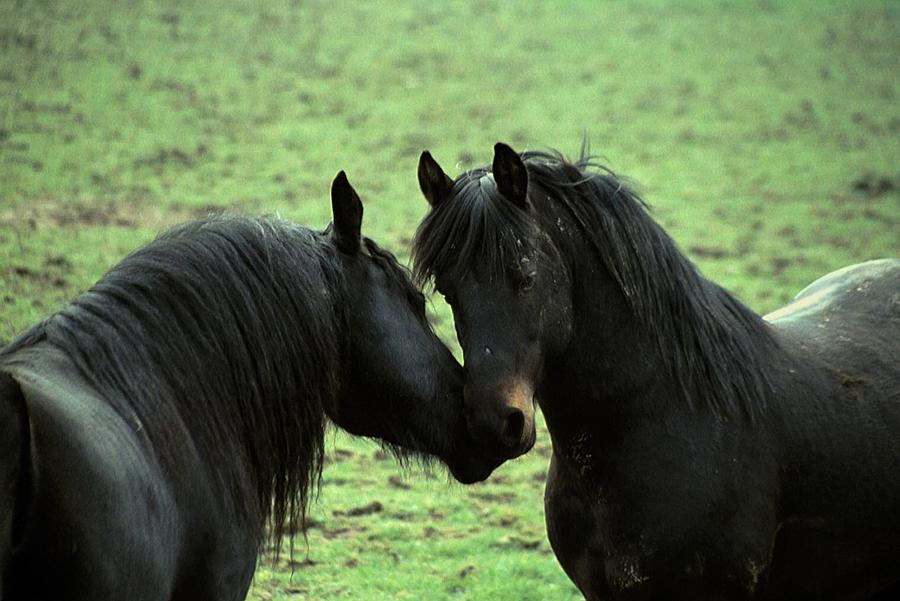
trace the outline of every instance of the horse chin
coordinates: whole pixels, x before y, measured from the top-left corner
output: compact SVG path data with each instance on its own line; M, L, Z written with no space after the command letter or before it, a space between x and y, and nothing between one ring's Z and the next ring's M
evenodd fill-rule
M459 460L447 463L450 472L456 480L462 484L472 484L486 480L493 472L498 467L505 461L484 458L478 459L467 457Z

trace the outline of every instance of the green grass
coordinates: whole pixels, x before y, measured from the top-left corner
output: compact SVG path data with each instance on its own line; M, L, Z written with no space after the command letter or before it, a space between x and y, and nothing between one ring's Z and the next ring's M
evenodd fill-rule
M0 3L0 342L11 337L96 280L113 262L169 224L216 210L277 213L318 228L329 221L328 187L337 170L344 168L366 202L365 232L407 259L410 235L426 210L414 180L418 154L427 147L450 173L490 161L492 143L502 139L518 149L555 147L574 155L586 130L596 154L635 182L669 232L709 276L729 287L761 313L776 308L817 276L851 262L900 253L900 12L896 2L710 2L706 1L510 2L113 2L87 1ZM449 484L442 471L403 470L373 443L335 434L307 545L298 537L293 557L262 558L251 599L571 599L579 597L549 552L542 519L542 490L550 443L543 429L535 452L501 468L486 484L466 488ZM436 300L433 309L440 333L452 344L452 323L446 307ZM346 513L361 506L381 509L354 517Z

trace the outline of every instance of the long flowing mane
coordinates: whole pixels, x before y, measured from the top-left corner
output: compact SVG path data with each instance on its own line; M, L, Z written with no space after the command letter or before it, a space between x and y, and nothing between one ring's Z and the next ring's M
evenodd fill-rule
M92 386L128 421L147 434L153 451L171 473L189 480L192 474L180 473L179 451L187 444L195 445L228 495L239 495L233 510L259 524L261 545L266 522L275 541L304 514L308 498L321 472L326 409L337 394L344 316L340 313L344 285L336 254L323 235L276 219L218 217L179 226L127 257L87 291L5 349L0 360L41 339L65 352Z
M556 237L569 221L594 250L593 257L564 257L569 261L600 261L619 287L635 316L655 341L662 363L678 384L681 398L691 407L705 406L720 416L743 415L753 420L763 409L771 386L764 367L767 354L778 345L766 323L726 290L704 278L661 227L648 215L646 203L610 170L592 161L585 153L573 163L560 154L532 151L521 154L529 173L529 199L535 215L522 211L500 196L487 167L464 172L455 182L449 198L429 213L417 231L413 244L414 275L421 284L437 275L454 278L464 275L474 264L486 266L494 278L500 278L519 263L515 258L525 256L542 261L541 236Z

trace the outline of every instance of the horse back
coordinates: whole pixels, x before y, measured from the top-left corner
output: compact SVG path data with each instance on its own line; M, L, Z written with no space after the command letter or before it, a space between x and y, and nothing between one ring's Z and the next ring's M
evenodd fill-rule
M4 361L4 378L18 389L30 444L19 447L30 476L27 494L19 494L15 515L21 516L20 533L7 572L9 579L4 584L12 598L133 599L156 598L171 591L176 557L170 552L178 535L178 514L169 488L137 430L91 389L60 354L43 348L26 350ZM44 577L47 565L59 566L52 579Z
M850 266L822 277L800 292L790 304L764 317L782 334L790 352L801 360L820 367L821 377L829 383L838 385L850 400L866 396L870 402L880 405L900 420L900 260L878 260Z
M17 535L24 517L22 513L23 500L27 497L26 484L27 466L24 460L27 455L27 422L21 390L11 376L0 371L0 598L6 597L3 592L6 581L5 576L10 557L17 542Z
M782 380L785 411L796 411L798 420L805 420L818 429L821 437L830 439L830 445L859 446L882 455L882 459L871 463L884 465L892 459L898 464L891 480L900 483L900 447L895 443L900 434L900 260L877 260L851 266L824 276L807 287L788 306L766 316L781 336L791 361L780 367L787 372ZM828 448L824 439L817 442Z
M223 511L221 497L210 489L208 473L175 423L169 436L183 446L181 473L177 475L158 461L151 440L139 419L122 408L128 404L111 405L87 383L61 351L47 345L37 345L3 358L2 379L18 391L30 444L18 446L30 476L27 494L19 494L16 515L26 516L16 545L10 556L4 598L75 599L243 598L255 561L255 546L239 525L221 526L228 512ZM52 580L45 577L46 565L58 566ZM223 577L212 583L214 573Z
M900 332L900 260L884 259L852 265L826 275L806 287L786 306L766 315L765 319L779 329L794 334L797 338L819 343L818 352L837 356L855 349L869 348L891 361L894 368L900 366L900 358L896 354Z
M10 446L20 454L21 470L28 474L27 486L16 491L13 529L19 534L6 565L1 598L94 600L131 599L244 599L255 567L259 525L249 523L234 511L228 492L215 487L212 468L204 463L185 425L172 422L161 433L159 424L145 424L129 409L127 399L111 403L90 384L64 352L37 337L6 348L0 356L0 443L5 457ZM161 436L169 446L166 455L178 457L177 467L159 458L155 448ZM22 425L18 443L11 438L7 412L19 417ZM47 564L57 566L53 579L45 578ZM0 479L15 477L1 464ZM0 544L0 561L7 548Z

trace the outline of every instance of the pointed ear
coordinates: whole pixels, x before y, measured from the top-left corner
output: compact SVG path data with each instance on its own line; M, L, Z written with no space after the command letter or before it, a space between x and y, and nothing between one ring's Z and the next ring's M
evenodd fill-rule
M359 250L361 237L361 225L363 213L363 207L359 197L349 182L343 170L338 173L333 182L331 191L333 218L333 226L332 235L339 250L352 255Z
M453 185L453 180L449 178L428 151L424 151L420 157L417 174L420 188L426 199L432 207L436 207L448 197Z
M519 154L505 144L498 142L494 147L495 154L492 165L493 176L499 191L506 199L525 209L527 204L528 173L526 167Z

